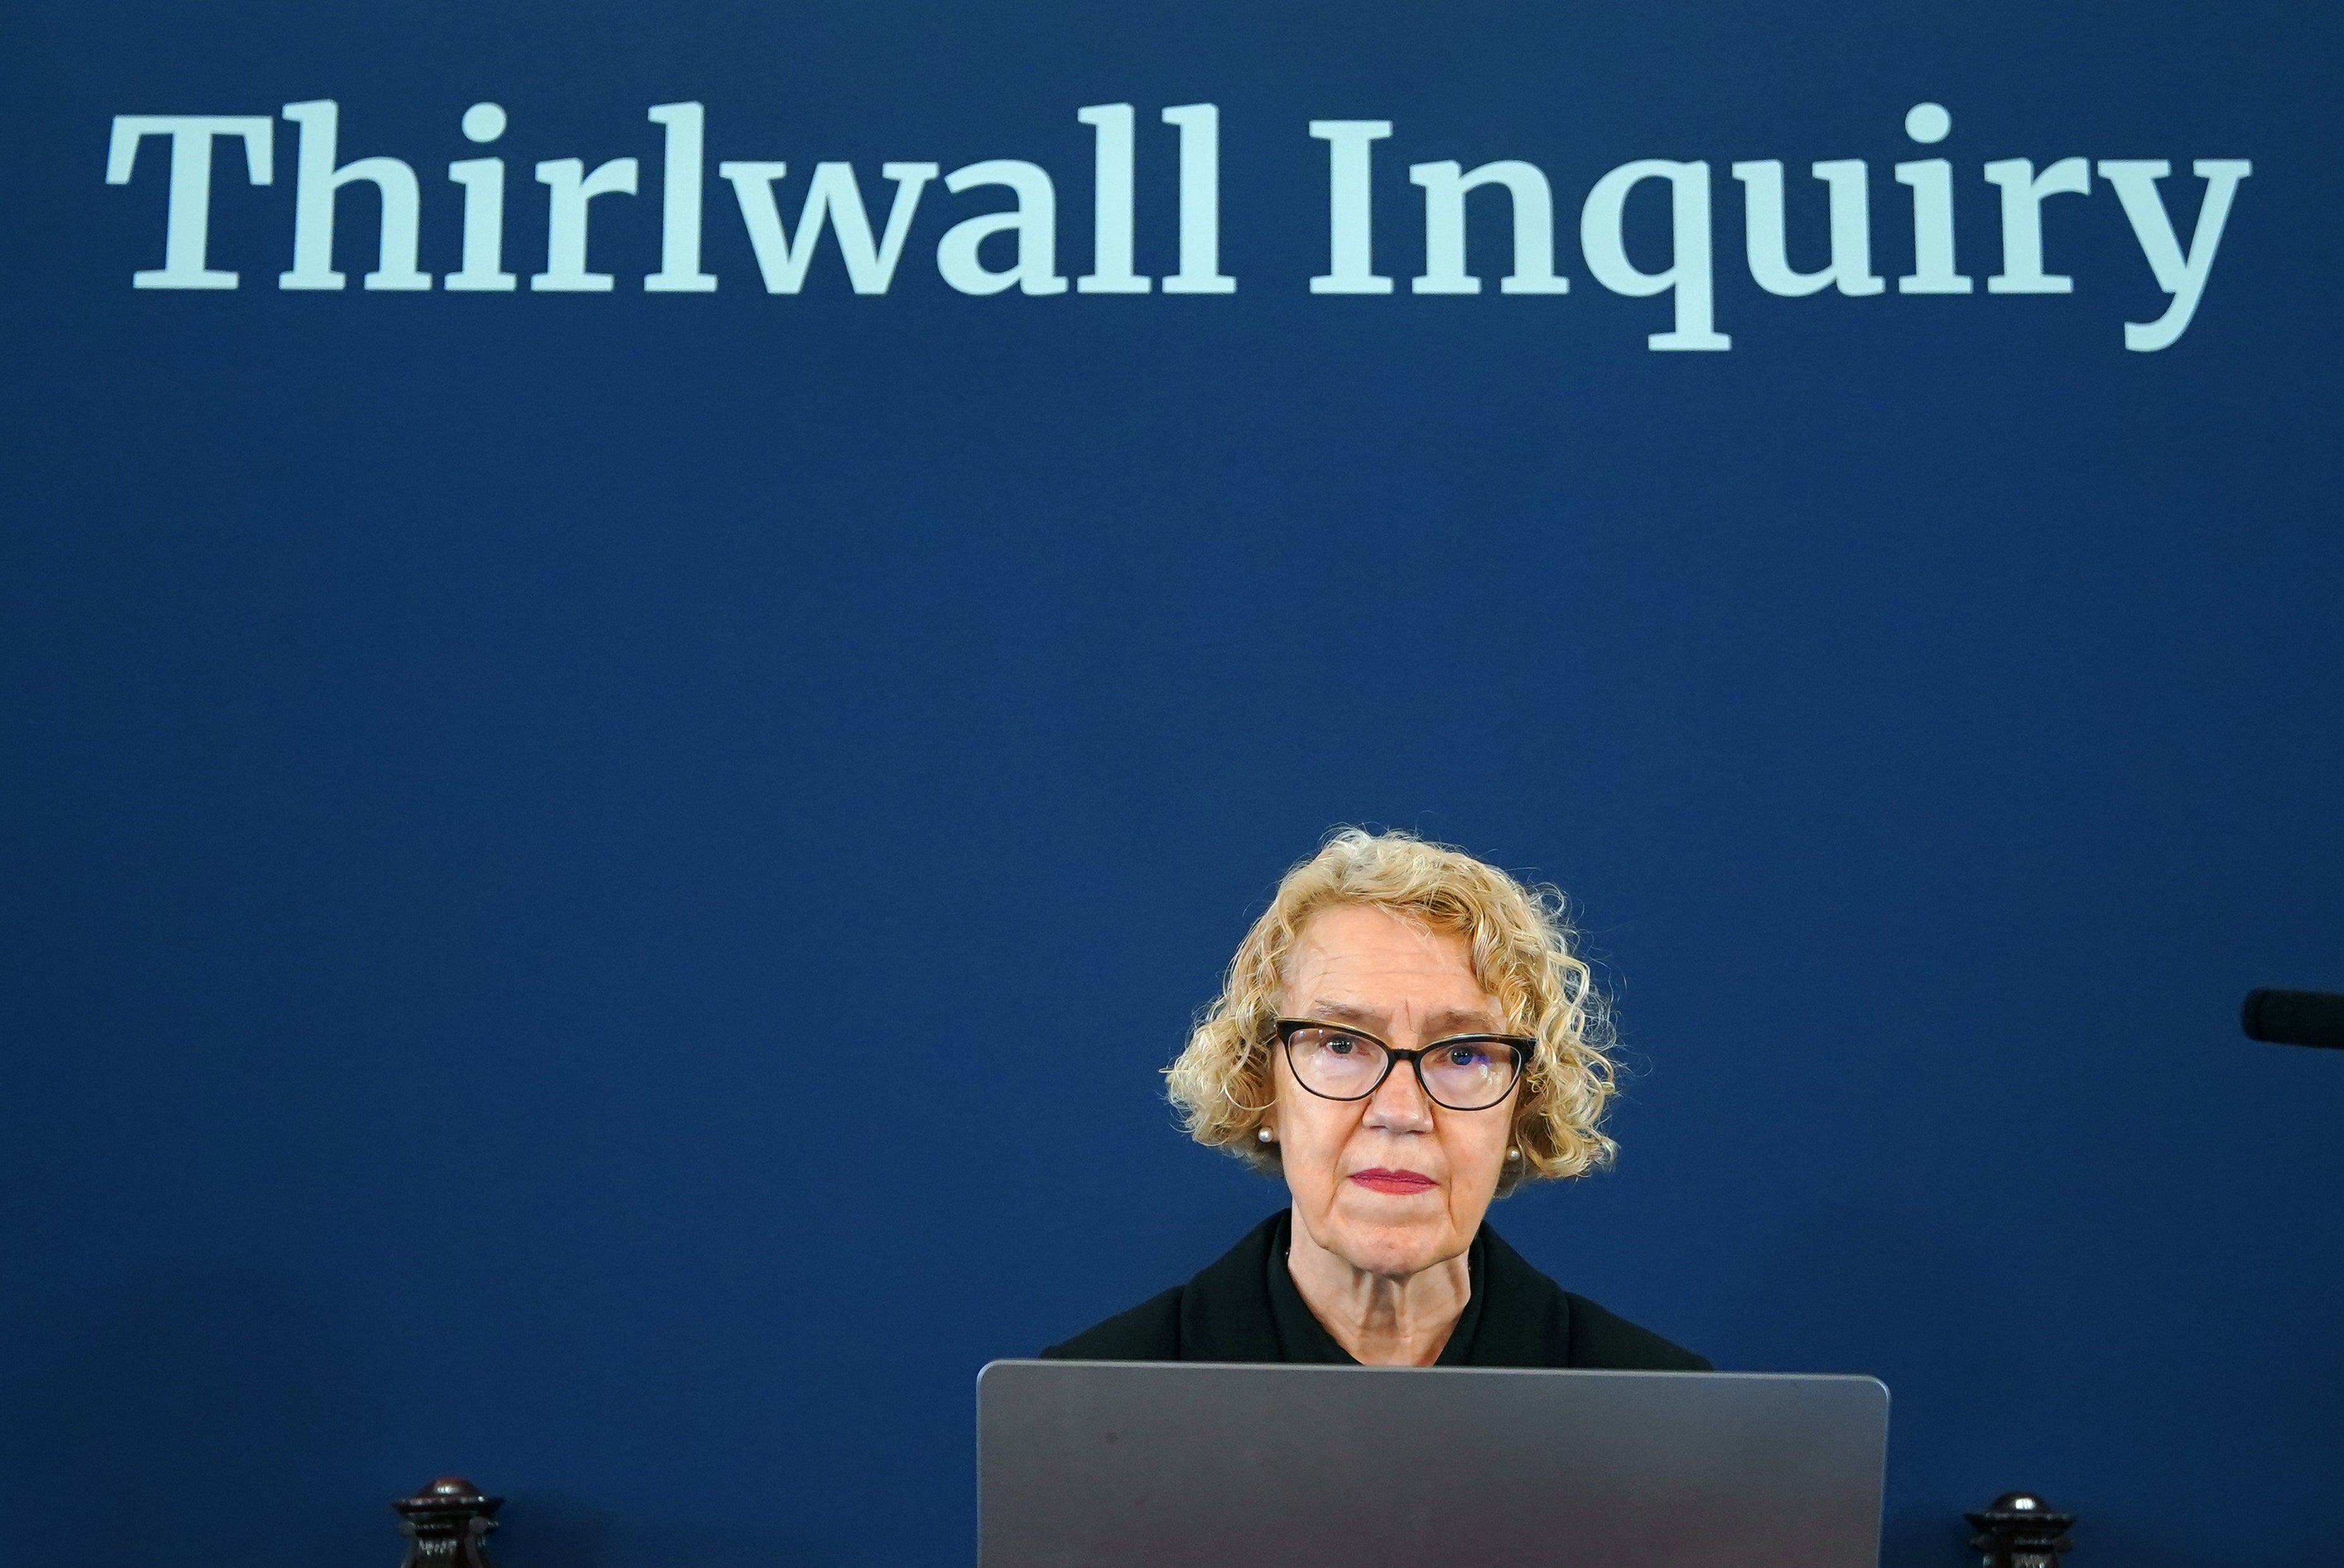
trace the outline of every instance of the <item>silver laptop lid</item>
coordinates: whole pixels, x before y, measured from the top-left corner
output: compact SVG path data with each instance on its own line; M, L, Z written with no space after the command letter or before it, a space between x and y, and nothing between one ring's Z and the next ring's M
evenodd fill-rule
M1889 1392L1865 1377L1025 1361L992 1362L978 1376L980 1568L1418 1568L1479 1563L1518 1568L1876 1568Z

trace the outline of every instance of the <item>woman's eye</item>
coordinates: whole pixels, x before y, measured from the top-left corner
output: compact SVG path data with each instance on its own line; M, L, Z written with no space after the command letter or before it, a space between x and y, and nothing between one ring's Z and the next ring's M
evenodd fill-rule
M1451 1047L1447 1054L1451 1065L1461 1067L1480 1066L1484 1059L1482 1051L1479 1047L1467 1046Z
M1356 1042L1347 1038L1338 1037L1329 1039L1325 1047L1328 1051L1337 1054L1350 1054L1358 1048Z

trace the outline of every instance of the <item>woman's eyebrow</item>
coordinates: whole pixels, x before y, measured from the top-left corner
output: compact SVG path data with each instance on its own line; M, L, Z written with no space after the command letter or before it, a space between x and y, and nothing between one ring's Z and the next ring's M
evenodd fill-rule
M1499 1027L1496 1016L1485 1009L1476 1008L1462 1009L1451 1008L1432 1013L1426 1017L1426 1027L1429 1033L1460 1032L1492 1033Z
M1426 1037L1438 1037L1448 1034L1496 1032L1499 1027L1496 1015L1483 1008L1447 1008L1428 1015L1425 1020ZM1312 1003L1308 1016L1330 1021L1351 1023L1364 1028L1383 1028L1389 1027L1384 1015L1379 1011L1329 998L1319 998Z

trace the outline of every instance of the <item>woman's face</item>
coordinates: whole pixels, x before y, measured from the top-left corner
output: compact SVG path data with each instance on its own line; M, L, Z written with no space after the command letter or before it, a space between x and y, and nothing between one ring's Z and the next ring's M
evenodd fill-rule
M1317 1244L1366 1272L1402 1279L1464 1253L1476 1233L1503 1168L1515 1101L1512 1097L1488 1109L1460 1113L1431 1103L1405 1063L1398 1065L1367 1100L1336 1102L1312 1094L1296 1082L1284 1051L1274 1049L1275 1096L1270 1118L1298 1219ZM1379 908L1336 905L1308 918L1287 963L1282 1016L1353 1025L1399 1049L1412 1049L1449 1036L1504 1030L1503 1012L1476 980L1462 937L1420 928Z

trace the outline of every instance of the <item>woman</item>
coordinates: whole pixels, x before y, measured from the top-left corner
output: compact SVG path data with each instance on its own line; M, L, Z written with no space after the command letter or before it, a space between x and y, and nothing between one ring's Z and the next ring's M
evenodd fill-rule
M1166 1077L1192 1137L1282 1174L1294 1200L1195 1278L1045 1351L1066 1359L1708 1370L1707 1361L1556 1286L1482 1222L1490 1200L1531 1180L1574 1177L1611 1159L1615 1147L1597 1128L1614 1087L1601 1002L1586 965L1572 953L1558 892L1528 889L1496 867L1406 834L1349 829L1289 872L1232 959L1222 995L1206 1012Z

